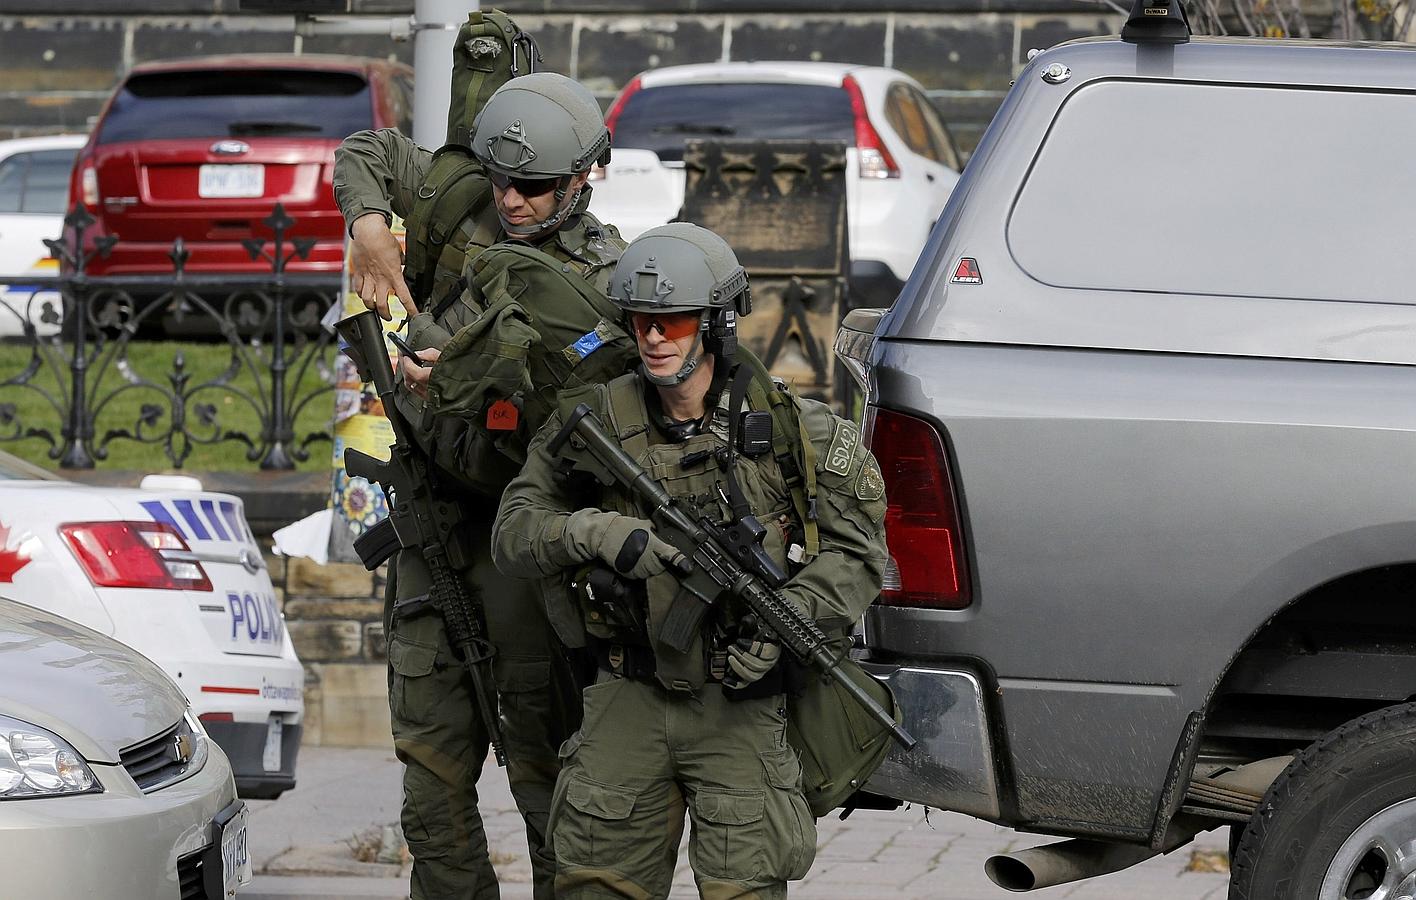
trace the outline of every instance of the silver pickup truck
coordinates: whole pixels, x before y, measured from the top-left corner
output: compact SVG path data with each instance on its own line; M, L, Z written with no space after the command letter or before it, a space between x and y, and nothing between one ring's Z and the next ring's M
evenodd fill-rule
M869 786L874 793L1074 840L989 860L991 878L1017 891L1110 872L1182 844L1201 829L1232 825L1232 900L1410 898L1416 891L1416 608L1416 53L1410 47L1200 38L1177 45L1141 36L1073 42L1038 55L1025 67L970 162L901 296L890 310L851 313L836 350L864 385L866 424L887 482L890 563L884 593L863 622L866 660L896 690L919 748L892 754Z

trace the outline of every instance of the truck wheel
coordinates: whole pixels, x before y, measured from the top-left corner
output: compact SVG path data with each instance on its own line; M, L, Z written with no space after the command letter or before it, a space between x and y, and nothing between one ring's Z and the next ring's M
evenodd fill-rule
M1229 900L1412 900L1416 895L1416 704L1404 704L1372 712L1344 724L1302 751L1268 790L1257 812L1246 826L1233 854Z

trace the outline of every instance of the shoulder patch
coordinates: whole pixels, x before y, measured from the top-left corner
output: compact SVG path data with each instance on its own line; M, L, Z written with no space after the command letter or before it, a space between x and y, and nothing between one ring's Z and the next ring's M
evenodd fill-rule
M572 365L589 356L614 338L610 325L603 317L593 330L580 337L561 352Z
M865 501L876 501L883 497L885 487L882 476L877 466L872 462L862 466L855 485L855 494L858 499Z
M852 461L856 453L860 438L859 432L854 425L844 420L837 420L835 430L824 460L823 468L827 471L843 477L849 474Z
M579 357L584 358L596 350L603 345L604 339L598 331L591 331L579 339L571 345L573 349Z

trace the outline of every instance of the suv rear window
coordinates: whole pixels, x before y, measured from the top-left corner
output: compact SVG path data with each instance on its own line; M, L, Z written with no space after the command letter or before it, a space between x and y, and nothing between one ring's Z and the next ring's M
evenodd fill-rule
M1008 225L1008 243L1020 266L1038 281L1060 287L1261 297L1416 303L1416 257L1407 246L1416 229L1416 169L1410 158L1416 143L1416 95L1298 88L1118 82L1083 87L1064 103L1022 189Z
M854 122L849 95L840 87L783 83L711 83L661 86L639 90L628 98L617 120L613 138L614 147L654 150L664 161L681 160L686 139L797 139L840 140L854 145Z
M368 81L354 73L271 69L236 69L153 73L133 76L120 88L100 127L97 144L150 139L285 136L341 139L354 132L373 127L373 110Z

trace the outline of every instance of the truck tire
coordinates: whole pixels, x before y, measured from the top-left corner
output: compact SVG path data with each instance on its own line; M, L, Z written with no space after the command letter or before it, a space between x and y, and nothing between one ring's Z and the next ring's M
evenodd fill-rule
M1369 713L1340 726L1301 752L1268 790L1257 812L1246 826L1233 854L1229 900L1409 900L1416 895L1416 742L1416 704L1409 703Z

